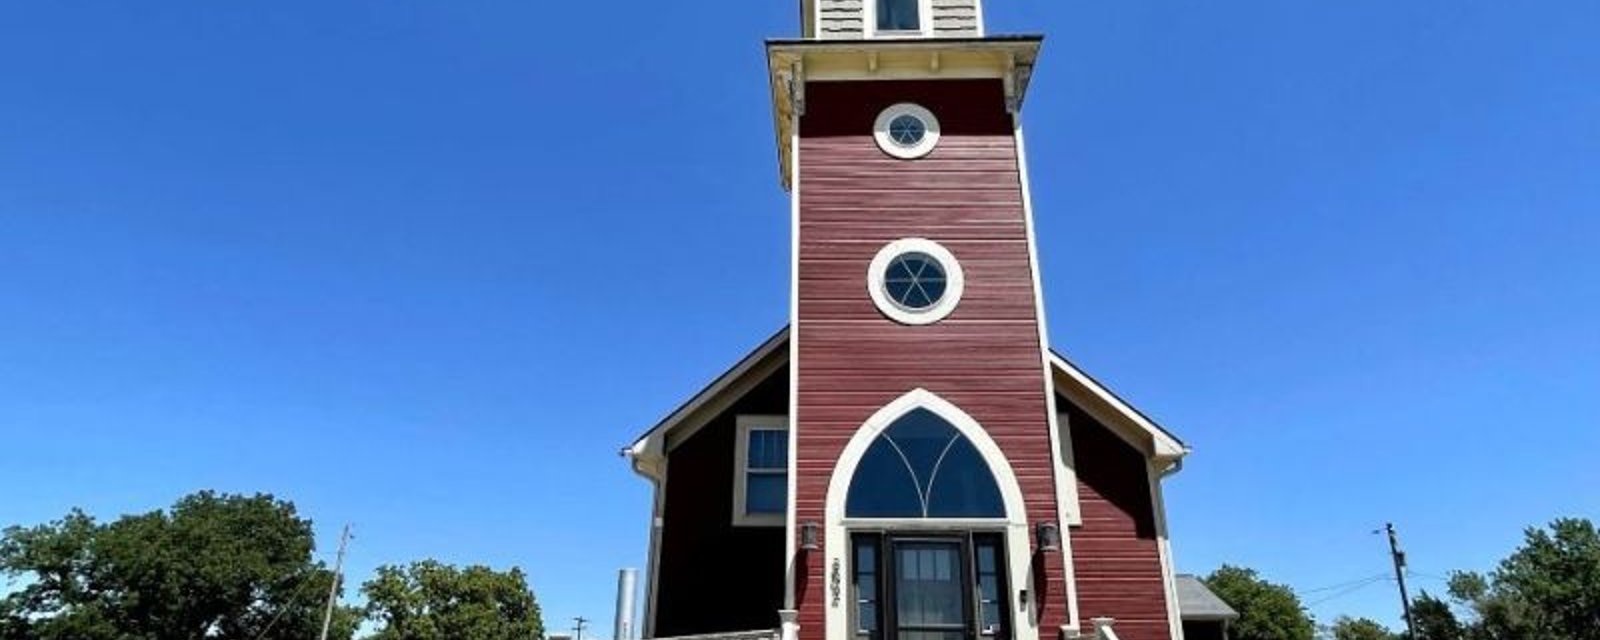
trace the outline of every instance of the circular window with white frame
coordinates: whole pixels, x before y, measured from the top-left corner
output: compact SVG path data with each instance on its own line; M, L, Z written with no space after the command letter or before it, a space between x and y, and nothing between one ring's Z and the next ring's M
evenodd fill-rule
M878 145L886 154L903 159L915 159L925 156L933 150L940 138L940 126L938 120L928 109L914 103L897 103L883 110L878 116L874 126L874 135Z
M907 238L892 242L880 249L870 264L867 276L869 295L881 313L894 321L909 325L922 325L934 323L948 316L959 302L964 290L964 275L961 267L952 253L936 242L921 238Z

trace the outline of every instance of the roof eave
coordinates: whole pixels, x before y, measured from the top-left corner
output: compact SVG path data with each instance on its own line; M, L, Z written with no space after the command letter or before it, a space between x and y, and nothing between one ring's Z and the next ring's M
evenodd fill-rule
M1054 376L1070 382L1087 392L1089 396L1109 409L1113 416L1120 419L1120 425L1106 425L1113 427L1122 426L1142 433L1147 444L1146 455L1173 472L1181 468L1181 460L1191 452L1191 448L1171 432L1140 411L1073 363L1057 351L1051 350L1050 354Z
M785 326L743 357L732 367L717 377L656 424L637 437L633 443L623 450L623 455L636 460L640 457L664 453L666 448L666 435L697 413L699 409L718 397L728 388L741 380L776 351L788 343L789 327Z

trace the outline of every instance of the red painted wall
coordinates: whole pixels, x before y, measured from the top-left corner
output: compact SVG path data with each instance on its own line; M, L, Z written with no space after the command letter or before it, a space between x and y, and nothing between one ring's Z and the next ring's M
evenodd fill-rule
M1045 392L1028 245L1012 125L999 80L934 81L815 82L807 85L807 111L800 124L797 368L797 512L799 522L822 522L826 492L835 462L850 437L873 412L912 389L925 387L971 414L1002 448L1022 484L1029 521L1056 521L1055 500ZM883 244L905 237L927 237L952 250L967 275L966 292L959 306L945 320L929 326L903 326L882 317L865 290L868 264ZM930 156L910 161L891 158L877 147L870 131L880 110L896 102L914 102L929 108L941 122L942 139ZM802 639L823 640L826 597L825 553L805 554L797 593ZM1067 607L1059 557L1044 562L1043 625L1047 630L1065 622Z
M1143 454L1059 395L1057 408L1068 416L1078 479L1083 525L1072 529L1071 534L1081 619L1086 622L1095 617L1115 618L1114 628L1121 637L1145 640L1168 640L1171 636L1149 478Z
M783 605L784 555L784 528L732 526L735 457L738 414L779 415L788 413L788 368L778 370L670 452L665 489L662 536L660 541L654 635L660 637L778 628L777 612Z

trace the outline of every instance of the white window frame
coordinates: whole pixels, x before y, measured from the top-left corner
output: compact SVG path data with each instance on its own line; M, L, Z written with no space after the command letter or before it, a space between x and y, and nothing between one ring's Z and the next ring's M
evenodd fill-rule
M732 512L732 523L736 526L782 527L786 525L787 509L768 514L751 514L746 512L749 444L751 433L755 431L777 431L787 434L789 428L788 415L737 415L736 420L736 431L734 493ZM786 462L782 472L786 475L790 472ZM791 500L786 488L785 502Z
M865 18L864 31L869 38L919 38L932 36L933 8L933 0L919 0L919 28L915 30L897 30L879 31L877 27L877 0L863 0L863 13Z
M926 325L940 321L952 313L959 303L964 291L964 273L960 264L952 253L937 242L923 238L906 238L886 244L876 255L868 267L867 280L868 293L878 310L893 321L907 325ZM892 260L905 253L922 253L938 261L945 271L946 289L941 299L929 308L914 310L903 307L890 298L885 287L885 273Z
M929 110L916 103L896 103L882 110L874 122L874 139L882 151L894 157L907 160L917 159L927 155L937 146L941 133L940 123L935 115ZM891 138L889 130L891 122L902 115L910 115L922 121L926 129L923 138L915 145L909 147L900 145Z

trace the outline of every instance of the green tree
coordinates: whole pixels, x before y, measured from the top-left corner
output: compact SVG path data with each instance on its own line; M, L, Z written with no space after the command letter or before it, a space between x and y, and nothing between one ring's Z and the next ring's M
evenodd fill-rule
M1463 640L1466 630L1456 617L1449 604L1431 595L1425 591L1412 602L1411 609L1416 635L1415 640Z
M1337 619L1332 627L1332 633L1334 640L1399 640L1400 636L1393 633L1380 623L1366 618L1353 618L1344 616Z
M127 516L103 525L77 509L55 522L27 528L9 527L0 538L0 573L12 580L15 588L0 601L0 638L7 640L237 640L307 638L320 631L321 595L327 592L333 575L312 558L314 544L310 520L299 518L292 504L265 495L243 496L203 492L182 498L169 510ZM334 638L349 639L360 619L353 610L340 610Z
M1231 625L1231 637L1237 640L1312 640L1315 630L1313 622L1292 590L1286 586L1274 584L1261 579L1254 570L1225 565L1203 579L1208 587L1240 614L1240 618Z
M1584 519L1559 519L1547 529L1531 528L1526 531L1524 545L1506 558L1490 576L1467 572L1452 574L1449 585L1451 595L1472 610L1476 618L1466 634L1475 640L1511 640L1557 638L1564 640L1600 640L1600 536L1592 522Z
M520 569L498 572L483 566L472 566L462 569L429 560L413 563L406 567L385 566L378 569L376 577L363 585L362 590L368 601L367 616L381 625L372 640L451 640L462 638L477 640L520 640L543 637L543 626L539 606Z

